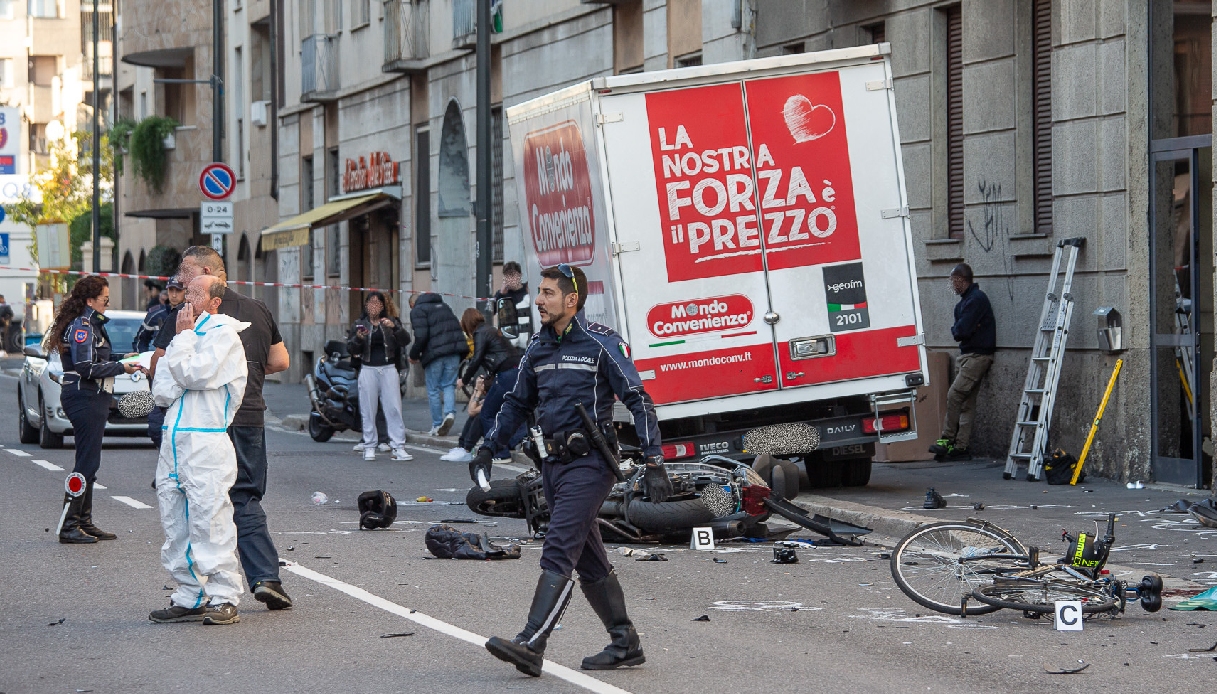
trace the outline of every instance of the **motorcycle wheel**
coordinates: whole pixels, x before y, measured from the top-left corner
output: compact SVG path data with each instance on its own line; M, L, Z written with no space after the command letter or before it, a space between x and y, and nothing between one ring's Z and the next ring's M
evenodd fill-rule
M466 495L466 504L473 511L481 515L500 517L525 518L524 507L524 502L518 482L515 478L490 481L491 491L483 491L479 485L472 486Z
M310 416L308 422L308 432L311 438L318 443L323 443L329 441L334 433L333 429L325 425L318 416Z
M648 501L635 500L630 503L628 510L630 523L643 531L657 533L680 530L685 530L698 526L710 525L715 519L714 513L698 498L695 499L657 503Z

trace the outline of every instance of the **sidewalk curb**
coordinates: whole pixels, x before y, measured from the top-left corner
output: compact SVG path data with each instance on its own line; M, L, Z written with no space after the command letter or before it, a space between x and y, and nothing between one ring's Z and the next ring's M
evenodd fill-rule
M906 535L923 525L955 519L931 517L852 502L838 500L823 496L800 494L793 503L811 512L849 523L871 528L877 536L897 542ZM1127 573L1133 576L1157 573L1163 578L1164 586L1163 597L1168 598L1182 598L1207 589L1206 585L1164 573L1109 563L1107 567L1113 575ZM1136 583L1141 579L1136 579L1129 582Z
M431 436L426 433L407 429L407 443L432 447L446 450L456 446L458 442L458 436ZM281 427L290 431L306 431L308 423L309 413L289 414L282 417L278 422ZM268 420L271 415L268 410Z

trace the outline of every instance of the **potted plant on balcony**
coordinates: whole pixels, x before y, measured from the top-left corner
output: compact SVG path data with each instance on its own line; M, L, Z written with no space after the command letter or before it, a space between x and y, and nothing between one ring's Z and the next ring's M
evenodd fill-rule
M133 172L135 176L144 180L152 191L159 194L163 188L167 165L166 150L174 147L168 141L178 125L177 121L171 118L158 116L149 116L140 121L131 131L129 137L129 148L133 163Z
M135 120L123 117L116 120L109 132L109 142L114 151L114 167L117 175L122 175L124 171L124 155L129 154L131 134L138 124Z

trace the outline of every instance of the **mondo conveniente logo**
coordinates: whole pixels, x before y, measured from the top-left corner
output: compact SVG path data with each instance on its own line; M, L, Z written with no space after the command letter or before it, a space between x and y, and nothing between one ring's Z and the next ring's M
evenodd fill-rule
M647 326L652 335L662 338L735 330L748 326L752 321L754 314L753 304L748 297L739 294L701 299L694 299L657 305L648 311Z
M555 126L528 133L524 143L524 178L529 232L540 263L544 267L565 263L588 265L593 261L595 237L591 178L581 133L575 121L566 121Z

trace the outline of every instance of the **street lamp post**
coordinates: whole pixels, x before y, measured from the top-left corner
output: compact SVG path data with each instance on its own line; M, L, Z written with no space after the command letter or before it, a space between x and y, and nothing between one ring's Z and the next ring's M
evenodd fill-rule
M92 213L91 217L93 252L92 272L100 273L101 264L100 251L100 183L101 167L99 62L99 35L100 31L99 0L93 0L92 33L92 59L93 81L92 108Z
M476 137L477 159L476 237L476 282L475 295L483 298L482 312L488 314L494 310L491 305L492 241L491 217L492 201L490 100L491 96L491 50L490 46L491 24L490 0L477 0L476 41Z

